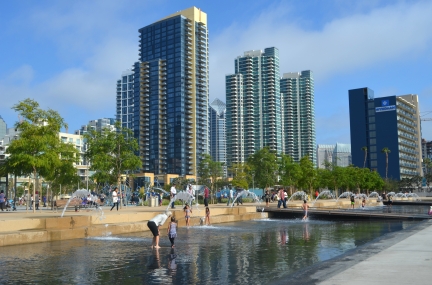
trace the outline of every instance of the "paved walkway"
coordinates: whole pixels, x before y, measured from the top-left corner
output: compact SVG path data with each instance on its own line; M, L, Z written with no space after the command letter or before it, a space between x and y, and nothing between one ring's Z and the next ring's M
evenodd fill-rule
M428 222L426 227L378 253L335 275L324 281L316 284L329 285L348 285L399 284L403 285L410 284L432 284L432 227L431 222Z

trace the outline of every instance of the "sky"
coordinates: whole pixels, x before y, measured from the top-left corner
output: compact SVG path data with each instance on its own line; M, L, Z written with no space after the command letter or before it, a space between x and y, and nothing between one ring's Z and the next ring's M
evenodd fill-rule
M0 114L10 128L20 119L12 106L27 98L35 99L44 110L50 108L59 112L69 126L68 132L72 133L91 120L115 116L116 82L124 71L131 68L138 59L138 30L168 15L193 6L198 7L208 15L210 67L210 102L217 98L225 102L225 75L234 73L234 59L246 51L275 47L279 49L281 75L285 73L312 69L314 75L315 95L316 139L318 144L350 143L348 89L368 87L375 91L375 97L395 95L418 94L421 114L425 119L432 116L432 1L369 0L365 1L333 0L289 0L285 1L265 0L234 1L222 0L215 1L145 0L100 0L48 1L18 0L14 1L2 1L0 8ZM422 126L423 137L432 141L432 121L423 121Z

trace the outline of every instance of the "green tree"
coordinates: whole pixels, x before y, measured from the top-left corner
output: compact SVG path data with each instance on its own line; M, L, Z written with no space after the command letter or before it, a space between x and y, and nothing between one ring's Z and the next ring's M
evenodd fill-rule
M274 185L277 179L276 178L277 172L278 174L279 166L277 160L276 154L267 147L265 147L255 153L248 158L247 163L249 166L249 171L254 171L254 177L255 185L260 188L264 188L269 187Z
M308 155L305 156L300 159L300 167L302 175L300 179L300 185L303 189L308 190L310 197L314 196L313 195L313 187L315 183L315 181L317 177L317 172L311 160L310 160Z
M363 168L367 167L366 166L367 157L367 153L368 149L367 146L365 146L361 148L362 150L363 152L364 150L364 164Z
M100 131L91 130L87 133L84 136L86 143L86 152L85 156L90 163L90 169L97 173L91 178L104 179L109 182L116 181L117 185L120 190L120 195L122 194L121 181L121 175L128 171L137 171L141 166L141 159L135 154L139 149L137 140L133 137L133 133L130 129L122 127L120 123L116 121L116 132L106 128ZM105 182L99 180L96 182Z
M387 180L388 176L388 155L391 151L386 147L385 147L380 151L383 153L385 153L386 159L386 173L385 177Z
M202 178L203 176L206 180L206 181L210 178L211 201L211 203L215 202L213 200L214 194L216 190L217 181L223 177L223 164L220 162L215 162L209 154L204 154L203 158L199 164L198 167L198 175Z
M60 114L52 109L44 110L39 107L39 103L31 99L26 99L11 107L18 112L22 120L16 123L15 127L20 133L18 139L12 141L6 152L10 154L4 166L8 172L20 176L27 176L31 174L35 177L44 177L47 179L54 179L56 173L59 175L76 176L76 170L72 165L78 161L78 152L74 146L70 144L62 142L59 137L59 133L62 128L68 128ZM33 195L39 189L33 188Z
M231 182L232 186L241 188L248 189L248 178L247 173L249 169L248 165L244 163L235 163L237 164L233 164L229 171L234 174L234 176Z
M281 178L280 181L281 184L289 187L290 195L294 194L293 193L293 191L297 186L302 174L301 169L298 163L294 162L294 161L291 156L285 154L281 154L281 157L279 161L279 173Z

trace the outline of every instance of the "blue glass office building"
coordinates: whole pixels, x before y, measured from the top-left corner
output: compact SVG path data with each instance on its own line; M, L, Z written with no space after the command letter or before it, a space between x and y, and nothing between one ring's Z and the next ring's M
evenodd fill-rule
M196 169L203 154L209 152L208 79L208 42L207 15L197 8L193 7L188 9L178 12L148 26L139 29L140 44L139 59L133 66L133 100L127 102L127 106L117 106L123 111L125 107L133 107L133 116L119 114L123 125L130 127L138 140L140 148L140 153L143 163L142 171L158 174L196 175ZM128 73L127 82L131 82Z
M360 167L364 166L379 173L384 178L399 180L403 178L408 178L418 175L422 175L421 162L421 140L419 112L417 95L390 96L378 98L374 98L374 92L368 88L362 88L349 90L349 104L350 118L352 163L356 166ZM382 151L385 147L391 151L388 155L388 169L386 172L386 155ZM367 148L367 154L362 150L363 146Z

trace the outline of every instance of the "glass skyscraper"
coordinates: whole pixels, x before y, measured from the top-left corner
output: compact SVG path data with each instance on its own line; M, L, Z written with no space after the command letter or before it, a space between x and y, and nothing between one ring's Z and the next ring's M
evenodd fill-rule
M283 132L284 146L284 153L290 155L295 161L299 161L303 157L308 155L313 162L316 163L316 136L315 125L314 102L314 83L312 73L310 70L299 72L285 73L280 81L280 90L283 103L283 124L284 128Z
M210 154L212 157L213 161L222 162L224 163L224 172L225 176L227 175L226 158L226 122L225 120L226 104L219 99L215 99L210 105L209 109L210 119Z
M140 61L135 63L133 67L133 74L126 74L120 83L122 95L126 92L121 105L117 104L117 118L121 119L123 125L132 129L140 147L140 154L143 164L142 171L160 174L196 175L197 167L204 153L209 153L209 113L208 106L209 102L208 87L208 42L207 15L195 7L178 12L145 27L139 29L140 44L139 53ZM129 88L131 75L133 79L133 93ZM126 75L126 87L123 81ZM129 94L133 94L131 102Z
M281 101L279 81L279 52L277 48L267 48L263 51L259 50L248 51L235 59L235 74L226 76L226 96L227 112L226 116L227 140L227 163L229 164L246 161L248 157L264 147L268 146L272 150L278 153L282 152L282 124Z

